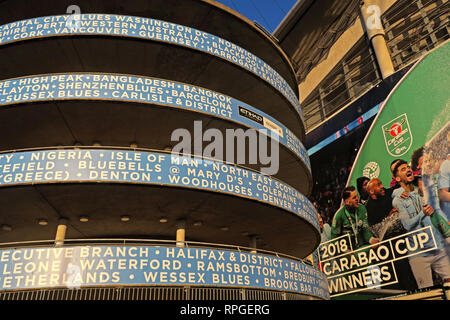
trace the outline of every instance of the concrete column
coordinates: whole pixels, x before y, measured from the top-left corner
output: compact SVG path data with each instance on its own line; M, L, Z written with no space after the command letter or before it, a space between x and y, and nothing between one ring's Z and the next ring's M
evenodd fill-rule
M183 219L179 219L181 220L177 220L176 240L176 246L179 247L183 247L185 246L184 241L185 243L185 237L186 221Z
M257 236L255 235L251 235L250 238L249 247L255 250L251 250L251 254L252 253L256 254L257 252Z
M62 246L64 243L67 227L67 224L68 220L64 218L61 218L58 222L57 230L55 238L55 245L58 246Z
M313 265L314 265L314 261L313 256L311 253L310 255L306 257L306 261L307 260Z
M391 57L385 39L385 34L383 26L381 22L381 7L380 0L363 0L360 7L361 18L363 21L363 25L374 50L377 62L381 72L382 78L385 79L395 72Z

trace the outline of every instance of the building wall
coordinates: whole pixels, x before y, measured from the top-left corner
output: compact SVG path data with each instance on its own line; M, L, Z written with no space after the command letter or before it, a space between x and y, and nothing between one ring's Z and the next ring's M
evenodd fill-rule
M300 99L305 115L306 129L308 133L315 129L352 103L357 98L362 95L382 81L378 67L375 55L365 33L361 18L358 17L350 27L334 42L325 58L312 68L310 72L299 83ZM424 54L447 39L449 34L448 21L449 17L447 0L390 0L388 1L377 1L380 8L381 20L384 28L386 41L395 70L398 71L416 60Z
M226 299L237 297L244 299L329 298L326 277L316 266L303 259L315 251L320 241L320 228L317 212L307 197L313 186L308 154L304 147L305 135L294 70L282 49L266 34L225 7L210 0L128 0L118 5L115 1L64 0L0 0L0 299L92 299ZM268 153L275 170L266 172ZM224 262L210 269L216 260Z

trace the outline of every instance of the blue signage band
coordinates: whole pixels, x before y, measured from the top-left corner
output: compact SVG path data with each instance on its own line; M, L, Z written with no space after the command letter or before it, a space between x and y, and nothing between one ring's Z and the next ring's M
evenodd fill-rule
M52 74L17 78L0 81L0 106L28 102L60 100L103 100L122 101L151 104L184 109L224 119L267 133L286 147L300 159L311 175L311 169L309 157L304 146L294 133L274 118L255 108L243 102L217 92L207 89L178 82L155 78L129 75L115 74L83 73L69 73L65 74Z
M271 290L279 290L309 295L323 299L329 299L327 280L324 274L317 269L302 262L279 257L238 251L198 248L186 248L158 246L118 246L71 246L55 248L25 248L0 250L0 290L32 289L41 288L74 288L98 286L168 286L187 285L192 286L253 288Z
M225 60L239 66L263 79L272 86L286 98L297 112L303 122L303 116L299 101L292 89L285 80L270 66L262 60L246 50L226 40L211 34L189 27L155 19L131 16L107 14L94 14L64 15L40 17L14 22L0 26L0 45L31 39L58 36L95 35L137 38L161 42L182 46L201 51Z
M253 200L277 207L294 214L312 225L319 232L318 216L316 209L308 199L294 188L276 179L248 169L234 165L230 165L219 161L159 152L135 151L127 149L90 149L70 149L42 150L7 153L0 153L0 187L19 185L80 182L85 183L100 182L160 185L195 189L226 194Z

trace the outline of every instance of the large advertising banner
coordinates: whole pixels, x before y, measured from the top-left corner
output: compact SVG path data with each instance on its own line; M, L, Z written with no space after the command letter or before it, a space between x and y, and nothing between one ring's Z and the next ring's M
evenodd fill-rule
M84 149L76 150L66 149L62 150L46 150L9 153L0 153L0 187L19 185L28 185L40 183L68 183L72 182L89 183L99 182L112 183L127 183L160 185L195 189L231 195L260 202L286 210L309 222L318 230L317 212L312 204L307 198L294 188L278 180L251 170L217 161L167 153L127 150Z
M241 101L211 90L178 82L156 78L116 74L82 73L70 73L66 74L52 74L17 78L0 81L0 106L6 106L14 104L56 100L63 101L67 100L116 101L121 101L150 104L165 107L182 109L205 114L238 123L247 127L256 129L277 140L295 154L310 172L310 164L306 149L294 133L273 117Z
M380 289L389 285L397 284L399 280L396 268L397 262L403 259L429 253L437 248L436 240L430 225L398 236L381 241L377 246L362 247L358 249L353 249L349 234L324 242L319 245L319 263L320 269L327 275L330 297L336 297L371 289Z
M226 40L203 31L169 22L149 18L108 14L91 14L66 15L41 17L14 22L4 25L0 25L0 45L31 39L61 36L87 35L110 36L125 38L136 38L168 43L174 45L182 46L201 51L228 61L241 67L258 76L270 84L288 99L301 118L303 117L298 99L293 90L283 78L275 70L262 60L246 50Z
M450 45L448 41L415 64L389 95L372 125L360 149L352 169L347 185L356 187L366 180L365 189L355 189L364 200L352 208L351 201L344 203L338 213L346 215L347 227L337 228L338 222L334 220L331 232L335 238L346 234L359 245L328 259L327 271L332 296L364 290L384 287L409 291L429 287L450 280L449 237L450 198L449 194L450 160L449 154L450 138L450 62ZM360 263L352 268L330 268L330 263L341 266L349 256L359 256L361 250L374 258L367 260L365 271L372 276L358 284L353 280L349 281L341 279L358 270ZM374 274L369 268L377 268L378 281L368 285Z
M254 288L280 290L305 294L324 299L329 299L326 277L317 269L298 261L273 256L226 250L194 248L135 246L69 246L54 248L28 248L0 250L0 290L58 287L78 288L84 286L127 285L185 285Z

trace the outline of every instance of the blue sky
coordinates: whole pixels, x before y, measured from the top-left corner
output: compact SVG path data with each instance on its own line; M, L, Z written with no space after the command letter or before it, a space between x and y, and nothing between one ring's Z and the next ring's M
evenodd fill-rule
M252 21L256 21L270 32L273 32L278 25L297 0L215 0L221 3L242 14Z

